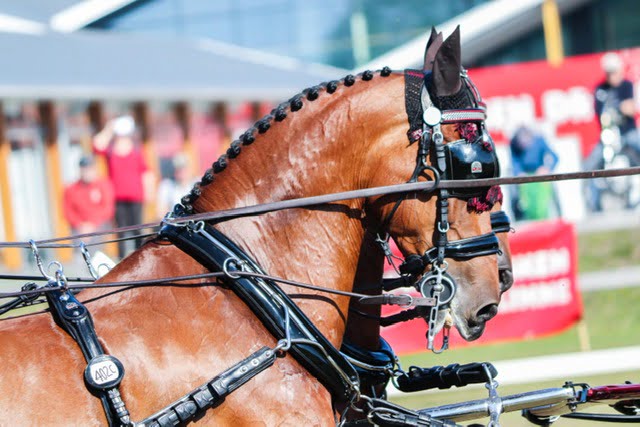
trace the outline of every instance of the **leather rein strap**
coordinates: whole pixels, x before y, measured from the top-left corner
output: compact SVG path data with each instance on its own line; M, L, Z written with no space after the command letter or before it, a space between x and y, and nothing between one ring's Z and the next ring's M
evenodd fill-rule
M538 175L458 180L423 181L411 183L405 183L354 190L253 205L210 212L181 216L170 215L163 220L162 224L183 225L190 221L208 221L219 222L289 209L309 207L341 201L385 195L409 193L420 191L434 191L438 189L470 189L488 187L499 185L518 185L522 184L587 179L609 178L624 176L640 175L640 165L636 167ZM74 235L33 241L40 248L62 248L81 247L76 243L58 243L69 241L80 241L87 238L103 236L130 231L136 231L160 227L156 222L133 226L121 227L99 232L79 234ZM21 248L30 248L30 242L0 242L0 248L16 247ZM98 242L94 245L102 244L105 242Z

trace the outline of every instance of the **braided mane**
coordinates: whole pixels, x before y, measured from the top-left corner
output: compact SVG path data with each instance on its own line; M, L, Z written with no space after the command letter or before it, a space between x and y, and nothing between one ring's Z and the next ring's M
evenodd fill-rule
M371 81L376 73L383 77L388 77L392 71L389 67L385 67L375 73L369 69L355 76L350 74L341 79L327 82L308 88L277 106L268 114L259 120L236 140L231 143L229 149L214 162L188 194L181 199L181 203L174 208L174 213L193 213L193 204L201 194L201 188L214 182L215 175L225 170L230 160L239 156L243 146L248 146L255 142L258 136L267 132L274 121L279 122L284 120L289 113L293 113L302 109L305 103L303 100L314 101L318 98L323 90L329 94L334 94L341 83L347 87L353 86L359 78L364 81Z

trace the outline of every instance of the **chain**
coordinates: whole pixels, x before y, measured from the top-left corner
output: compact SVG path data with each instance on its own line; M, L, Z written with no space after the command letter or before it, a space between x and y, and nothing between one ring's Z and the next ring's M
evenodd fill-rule
M486 427L500 427L499 419L500 415L503 411L503 406L502 401L497 392L497 390L499 383L493 379L493 377L488 366L484 363L482 365L487 377L487 382L485 386L488 390L489 396L489 400L488 409L490 417L490 421Z
M432 290L432 296L435 300L435 304L431 309L429 315L427 337L427 348L436 354L440 354L448 348L449 336L449 327L443 327L443 341L442 346L438 349L435 348L435 342L437 322L438 315L440 311L441 303L440 297L442 292L444 291L443 276L448 266L449 265L445 262L438 264L434 263L432 266L432 272L422 281L431 280L434 270L435 272L436 282Z

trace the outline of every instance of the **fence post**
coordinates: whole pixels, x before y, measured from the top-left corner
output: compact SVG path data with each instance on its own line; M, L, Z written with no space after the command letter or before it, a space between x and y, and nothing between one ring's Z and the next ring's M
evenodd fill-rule
M4 240L9 241L15 241L16 237L14 221L14 215L12 203L12 197L9 176L9 164L11 149L10 144L6 137L6 133L4 112L2 104L0 102L0 195L2 207L2 217L4 233ZM2 258L6 267L14 270L19 268L22 263L22 254L20 249L7 248L3 250Z
M51 101L41 101L38 105L40 116L40 120L44 135L45 154L50 210L52 218L53 231L55 236L66 236L70 234L70 229L64 217L62 203L64 188L62 177L61 159L57 139L58 135L57 116L55 109L55 104ZM71 260L73 251L69 248L63 248L58 250L61 261L67 261Z

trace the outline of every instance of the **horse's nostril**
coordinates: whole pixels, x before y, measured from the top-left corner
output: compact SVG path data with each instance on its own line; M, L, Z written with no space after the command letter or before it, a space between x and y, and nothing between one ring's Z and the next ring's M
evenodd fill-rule
M513 277L513 273L511 269L500 269L499 272L500 285L501 293L503 293L510 289L512 286L514 281Z
M495 316L497 314L498 310L498 305L496 304L490 304L481 308L477 313L476 317L477 319L485 322L489 320Z

